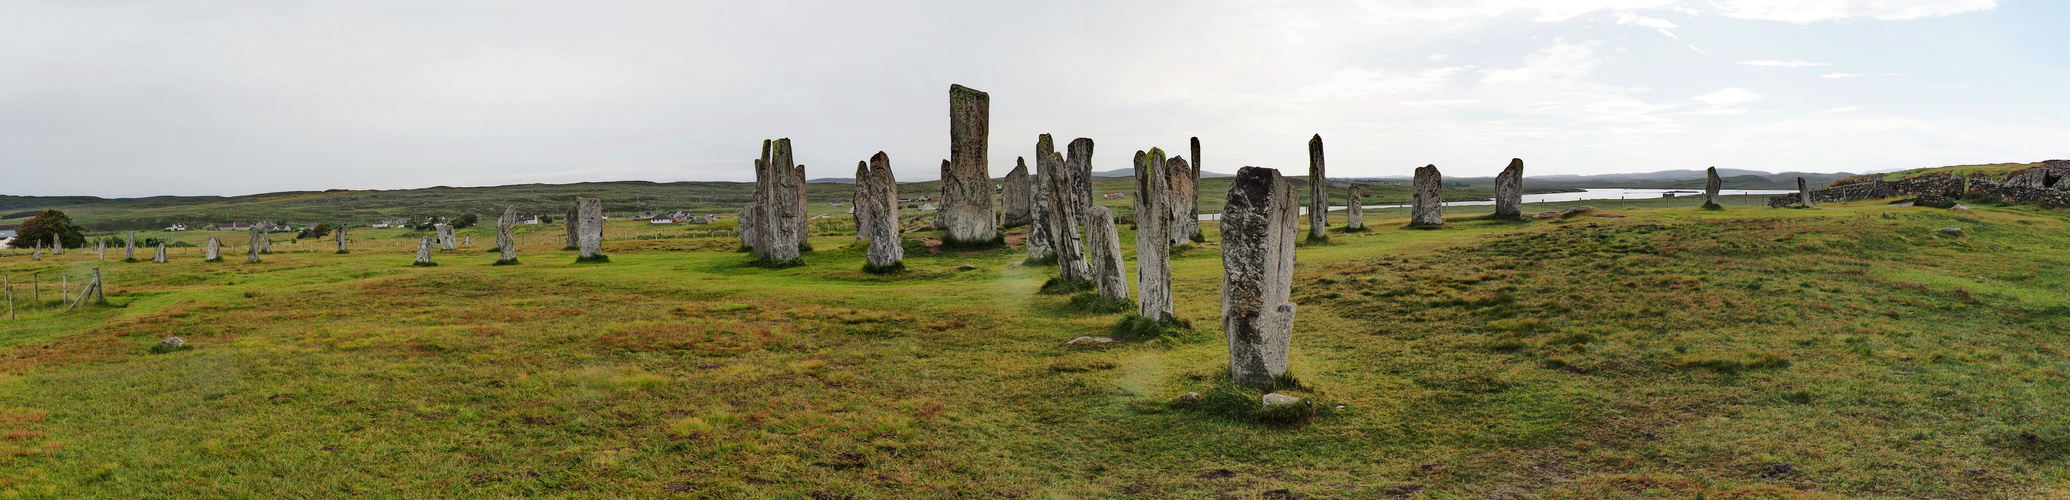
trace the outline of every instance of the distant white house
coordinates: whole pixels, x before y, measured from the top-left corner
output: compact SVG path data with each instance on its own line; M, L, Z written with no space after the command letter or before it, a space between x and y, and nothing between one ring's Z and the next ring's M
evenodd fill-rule
M649 225L670 225L676 222L674 219L666 217L649 217L647 220Z
M539 216L520 216L517 220L517 224L534 224L532 225L540 224Z
M175 224L164 229L165 231L170 232L185 231L189 228L182 224Z

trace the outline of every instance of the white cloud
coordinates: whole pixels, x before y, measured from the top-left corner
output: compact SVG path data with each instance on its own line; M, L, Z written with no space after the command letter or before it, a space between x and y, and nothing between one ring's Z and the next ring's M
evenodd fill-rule
M1830 114L1835 114L1848 113L1861 110L1866 108L1860 106L1848 106L1844 107L1839 107L1823 110L1819 113Z
M1830 63L1823 63L1811 62L1799 59L1788 61L1766 60L1752 60L1740 62L1737 64L1760 67L1807 67L1830 66Z
M1524 67L1514 69L1497 69L1485 70L1482 82L1489 85L1510 82L1574 81L1588 73L1604 61L1594 53L1593 47L1602 42L1598 41L1571 43L1555 39L1555 45L1527 57Z
M1432 54L1428 56L1429 60L1434 61L1443 61L1450 58L1450 56L1445 54Z
M1425 0L1379 0L1360 2L1373 20L1388 21L1450 20L1472 17L1496 17L1515 11L1535 11L1538 15L1531 20L1539 22L1557 22L1600 11L1616 11L1666 8L1680 0L1451 0L1440 2Z
M1906 20L1950 15L1992 9L1997 6L1998 0L1712 0L1712 5L1719 9L1720 14L1733 18L1789 22L1798 24L1857 18L1866 18L1880 20Z
M1679 26L1665 19L1652 18L1638 15L1631 12L1616 12L1616 24L1652 28L1664 35L1679 40L1678 36L1669 30Z
M1726 88L1699 96L1691 99L1694 101L1716 107L1723 107L1750 103L1763 100L1764 96L1743 88Z
M1352 99L1368 97L1378 94L1394 94L1408 92L1432 90L1440 86L1451 76L1463 70L1463 68L1449 67L1425 70L1412 75L1388 78L1381 71L1358 68L1347 68L1335 71L1329 81L1309 86L1295 92L1294 101L1306 101L1337 99Z
M1836 73L1821 75L1819 78L1832 79L1858 78L1863 77L1889 77L1904 76L1904 74L1897 73L1875 74Z

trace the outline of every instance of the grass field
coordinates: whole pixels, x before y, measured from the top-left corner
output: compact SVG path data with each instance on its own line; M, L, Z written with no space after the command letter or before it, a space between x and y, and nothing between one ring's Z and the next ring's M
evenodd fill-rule
M1219 333L1220 235L1173 258L1176 311L1195 332L1088 349L1064 345L1072 337L1106 335L1122 314L1077 311L1068 296L1035 293L1055 270L1021 267L1019 250L908 255L906 275L869 276L849 234L822 233L796 269L753 269L730 236L607 241L608 264L577 264L555 239L559 226L539 226L516 266L491 267L490 238L474 232L475 247L437 254L438 267L411 267L411 233L355 232L369 242L338 256L326 239L243 263L240 238L221 264L178 253L171 264L100 262L85 254L0 257L20 309L0 326L0 497L533 497L909 498L914 497L1616 498L2047 497L2070 489L2070 253L2066 212L1996 205L1955 212L1867 202L1794 209L1698 210L1680 199L1597 205L1609 216L1498 223L1461 209L1443 230L1405 230L1402 214L1368 214L1373 230L1299 248L1292 391L1323 404L1312 420L1266 423L1229 404L1175 404L1180 393L1201 392L1220 402L1258 396L1226 384L1225 345ZM51 275L81 277L100 267L110 305L68 310L54 304ZM29 304L21 278L41 272L45 304ZM184 337L191 349L153 352L167 336ZM1589 203L1526 206L1528 213Z

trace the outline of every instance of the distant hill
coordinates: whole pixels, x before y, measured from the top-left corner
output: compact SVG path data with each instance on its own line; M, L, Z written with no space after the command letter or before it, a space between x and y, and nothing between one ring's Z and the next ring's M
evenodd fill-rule
M1526 175L1524 184L1530 188L1626 188L1649 189L1702 189L1706 181L1706 172L1702 170L1666 170L1657 172L1584 175L1567 174L1538 176ZM1812 187L1822 187L1838 179L1857 175L1845 172L1837 173L1771 172L1720 168L1719 173L1727 189L1795 189L1797 177L1803 177ZM1444 178L1448 185L1456 183L1471 185L1486 184L1493 185L1494 177L1458 177L1448 175ZM1383 182L1407 182L1408 176L1362 179Z
M1134 169L1118 169L1106 171L1096 171L1091 174L1095 177L1135 177ZM1202 171L1201 177L1206 178L1225 178L1234 177L1234 175L1208 171Z

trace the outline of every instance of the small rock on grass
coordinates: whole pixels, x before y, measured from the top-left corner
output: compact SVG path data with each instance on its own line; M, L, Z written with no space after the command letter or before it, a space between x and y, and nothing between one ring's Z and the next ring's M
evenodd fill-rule
M1067 345L1104 345L1112 343L1114 339L1106 337L1098 337L1083 336L1067 341Z
M1200 401L1202 397L1200 393L1196 392L1188 392L1178 397L1178 402L1183 403L1191 403Z
M185 345L185 341L177 336L173 337L170 337L158 343L159 346L169 348L177 348Z
M1938 230L1939 233L1946 236L1957 237L1961 237L1965 235L1965 231L1959 227L1946 227Z
M1276 393L1269 393L1262 396L1261 400L1264 406L1290 405L1299 403L1301 399L1297 397Z

